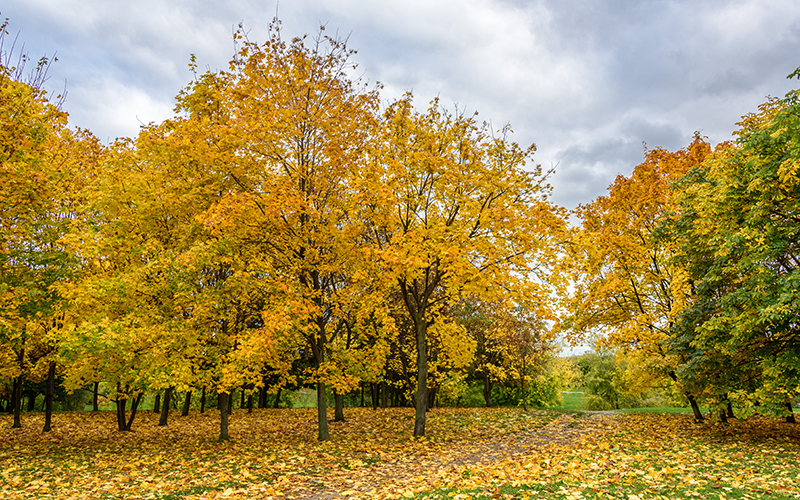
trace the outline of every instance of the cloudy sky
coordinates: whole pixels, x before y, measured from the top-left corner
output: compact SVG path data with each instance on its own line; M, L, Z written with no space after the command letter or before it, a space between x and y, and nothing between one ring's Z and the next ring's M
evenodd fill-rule
M65 106L72 124L90 129L105 142L120 136L135 136L141 123L158 122L172 115L173 98L190 80L189 55L196 54L200 68L225 69L232 53L231 31L242 21L252 40L264 40L268 24L278 12L287 38L316 31L320 23L348 38L364 80L383 83L387 102L411 89L420 107L436 95L446 104L475 112L498 127L511 122L516 142L537 145L536 163L558 166L553 181L555 202L570 208L601 195L617 174L628 174L642 159L644 145L675 150L687 145L696 130L715 143L729 139L741 115L754 111L767 95L782 96L800 83L784 78L800 65L800 3L795 0L690 1L678 0L404 0L283 0L236 1L188 0L3 0L0 15L11 20L5 50L15 35L32 57L57 53L58 61L51 69L48 88L59 91L66 81L68 96Z

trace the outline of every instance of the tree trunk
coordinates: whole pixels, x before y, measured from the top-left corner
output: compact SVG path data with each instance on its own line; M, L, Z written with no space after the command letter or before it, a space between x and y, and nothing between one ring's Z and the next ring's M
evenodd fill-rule
M92 400L93 407L92 411L95 412L99 411L99 400L98 402L99 396L99 381L95 381L97 382L94 382L93 391L93 402Z
M118 430L121 431L126 431L126 426L125 416L127 401L127 396L122 393L121 389L121 385L118 381L117 386L117 393L115 403L116 401ZM127 386L126 389L127 392Z
M156 394L156 395L153 408L153 412L157 414L161 412L161 394L160 392Z
M703 422L704 418L700 410L696 400L693 395L689 394L690 393L685 393L686 396L690 403L696 422Z
M425 430L427 406L427 384L428 366L427 337L426 333L427 327L424 316L421 313L416 320L416 331L417 361L417 387L415 416L414 437L425 436Z
M13 422L11 428L21 428L21 416L22 390L24 379L23 375L21 374L15 379L15 383L13 389L13 396L12 400L13 406Z
M191 405L192 391L190 390L186 392L184 403L182 411L181 416L188 416L190 407Z
M282 389L280 388L278 388L276 392L276 393L273 406L275 409L279 408L280 400Z
M525 381L526 363L526 356L522 356L523 365L522 363L521 383L522 395L523 411L528 412L527 403L527 398Z
M791 402L787 402L786 405L787 408L789 413L785 418L785 422L794 424L796 421L793 411L792 405Z
M200 404L200 413L203 414L205 409L206 401L206 386L203 386L202 389Z
M48 372L45 395L45 421L42 432L47 432L51 431L51 427L53 404L53 398L55 386L55 381L56 365L55 361L51 361L49 365Z
M735 418L735 415L733 411L732 405L730 401L728 401L727 404L727 416L730 420L731 419Z
M252 413L253 408L254 404L254 396L252 393L248 395L247 406L247 411L248 413Z
M167 426L168 422L168 418L172 397L173 387L171 386L165 390L164 395L164 403L162 406L158 426Z
M728 420L727 415L725 410L721 410L719 413L719 418L721 423L727 424L728 422Z
M345 420L343 412L343 395L338 391L334 390L335 411L334 422L341 422Z
M387 408L389 405L389 401L388 403L389 397L388 384L385 380L380 383L380 392L381 408Z
M329 439L329 434L327 416L326 386L324 382L317 382L317 398L318 420L318 441L324 441Z
M245 408L246 404L245 400L246 398L246 392L244 387L243 385L241 392L240 409L241 409Z
M491 394L494 383L491 378L490 374L485 374L484 378L483 391L483 395L487 409L488 408L492 407Z
M231 397L227 392L218 393L218 405L220 413L220 430L219 441L229 441L229 413L228 408Z
M365 404L365 397L364 392L365 394L364 384L362 381L360 384L360 407L364 408Z
M377 382L372 382L371 385L371 391L372 409L376 411L378 404L378 396L379 386Z
M137 412L138 407L143 395L143 392L134 398L132 405L130 417L125 425L125 431L130 431L132 426L132 422L133 422ZM123 413L123 420L124 418L124 411Z
M26 412L31 412L35 411L35 407L36 397L38 394L34 391L29 391L28 394Z
M258 408L261 409L265 409L267 406L267 394L266 385L261 385L263 386L259 388L259 397Z

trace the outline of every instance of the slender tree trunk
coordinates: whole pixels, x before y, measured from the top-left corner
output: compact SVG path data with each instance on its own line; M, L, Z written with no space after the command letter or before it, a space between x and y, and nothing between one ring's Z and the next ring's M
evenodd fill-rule
M156 394L156 395L153 408L153 412L157 414L161 412L161 394L160 392Z
M522 356L522 366L521 381L522 397L523 409L526 413L528 411L527 402L527 398L525 381L526 367L526 356Z
M161 409L159 422L157 426L167 426L168 422L168 418L171 404L173 388L172 385L165 390L164 395L164 403Z
M45 395L45 421L42 432L47 432L51 431L52 414L53 406L53 398L55 386L55 381L56 365L55 361L51 361L48 368L48 372Z
M231 396L226 392L218 393L218 405L220 413L220 430L219 441L225 441L229 440L229 407Z
M736 418L733 410L732 405L730 401L728 401L727 404L727 417L730 419Z
M696 421L699 422L703 422L704 418L700 410L696 400L693 395L688 393L684 393L689 401Z
M721 410L719 413L719 418L721 423L726 424L728 423L728 420L727 415L725 410Z
M372 382L371 385L371 390L372 410L376 410L378 406L378 396L379 386L377 382Z
M796 421L793 411L793 408L791 402L787 402L786 405L787 408L789 413L785 418L785 422L794 424Z
M30 391L28 394L26 412L31 412L35 411L35 406L36 398L38 394L34 391Z
M492 407L491 394L492 389L494 385L490 375L488 373L484 375L483 394L484 399L487 408Z
M326 386L324 382L317 382L317 398L318 420L318 441L324 441L329 439L329 435L327 415L327 409Z
M244 385L241 390L241 396L240 405L240 409L241 409L245 408L246 404L245 399L246 401L246 391Z
M93 402L92 400L93 407L92 411L94 412L98 412L99 410L99 381L95 381L93 387Z
M137 412L138 407L143 396L143 391L133 399L130 416L125 426L125 431L130 431ZM123 420L124 418L124 412L123 414Z
M428 366L427 337L426 333L427 327L424 316L420 314L416 321L417 370L418 368L414 434L415 437L424 436L425 432L427 405L427 384Z
M261 409L265 409L267 406L267 396L266 383L259 388L259 395L258 408Z
M360 384L360 407L364 408L365 404L365 391L364 384L362 381Z
M23 375L21 374L15 379L15 383L13 389L13 396L12 400L13 406L13 422L11 428L21 428L21 415L22 397L23 395L22 390L24 379Z
M203 386L202 389L200 404L200 413L203 414L205 410L206 400L206 386Z
M280 400L282 389L279 387L276 392L276 393L273 406L275 409L278 409L280 404Z
M345 420L343 412L343 395L338 391L334 390L335 411L334 422L341 422Z
M186 393L182 411L181 416L188 416L191 404L192 392L191 390L190 390L186 392Z
M118 381L117 386L117 395L116 399L117 415L118 431L126 431L126 422L125 418L127 401L127 396L122 393L121 389L121 385ZM128 389L127 385L125 391L126 393Z
M388 384L385 380L380 383L380 392L381 408L387 408L389 405L389 399Z

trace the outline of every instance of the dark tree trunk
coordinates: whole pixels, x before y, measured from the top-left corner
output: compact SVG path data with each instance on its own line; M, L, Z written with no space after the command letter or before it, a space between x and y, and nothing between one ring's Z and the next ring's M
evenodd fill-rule
M115 402L116 401L118 430L121 431L125 431L126 429L125 412L126 414L127 396L122 393L121 389L121 385L118 381L117 386L117 394ZM127 386L126 389L127 392Z
M130 417L125 425L125 431L130 431L137 412L138 407L143 395L143 392L134 398L132 405ZM124 418L124 411L123 413L123 420Z
M34 391L29 391L28 396L26 410L29 413L35 411L35 406L36 398L38 394Z
M240 405L240 409L241 409L245 408L246 404L245 400L246 398L246 392L244 387L242 387L241 394Z
M334 390L335 412L334 421L339 422L344 421L343 406L343 395L338 391Z
M186 392L186 393L182 411L181 416L188 416L191 404L192 392L191 390L190 390Z
M378 406L379 386L377 382L372 382L371 385L371 390L372 410L376 410Z
M388 385L386 381L382 381L380 385L380 392L381 408L387 408L389 405L388 398L389 400Z
M254 396L252 393L248 395L247 406L247 411L248 413L252 413L253 408L254 404Z
M427 406L427 395L428 357L427 332L427 325L423 314L419 314L415 319L416 333L417 359L417 386L415 416L414 437L425 436Z
M721 423L727 424L728 422L728 418L725 410L721 410L719 413L719 418Z
M162 406L158 426L167 426L172 397L173 387L171 386L165 390L164 395L164 403Z
M793 411L793 408L791 402L787 402L786 405L787 408L789 413L785 418L785 422L794 424L796 421Z
M279 408L282 389L278 388L276 392L273 406L275 409Z
M324 441L329 439L329 434L327 416L327 409L326 386L324 382L317 382L317 398L318 420L318 441Z
M153 412L156 413L160 413L161 411L161 394L160 392L156 394L156 395L153 408Z
M95 412L99 411L99 381L95 381L93 387L93 402L92 400L93 407L92 411Z
M259 397L258 408L261 409L265 409L267 406L267 394L266 385L261 385L263 386L259 388Z
M733 410L732 405L730 401L728 401L727 404L727 417L730 419L736 418Z
M200 414L204 413L205 409L206 401L206 386L203 386L202 389L200 404Z
M220 430L219 441L225 441L229 440L229 411L228 411L230 396L227 392L218 393L218 405L220 413Z
M12 399L13 405L13 419L12 428L21 428L21 416L22 390L24 379L23 375L21 373L15 380L15 384L13 390L14 395Z
M52 414L53 406L53 398L55 387L55 381L56 365L55 361L51 361L48 368L48 372L45 396L45 421L42 432L47 432L51 431Z
M703 422L704 418L700 410L696 400L693 395L689 394L690 393L685 393L686 396L690 403L696 422Z
M365 404L365 395L364 382L360 383L360 407L364 408Z
M489 374L485 374L484 378L483 391L483 395L485 402L487 408L492 407L491 394L494 383Z

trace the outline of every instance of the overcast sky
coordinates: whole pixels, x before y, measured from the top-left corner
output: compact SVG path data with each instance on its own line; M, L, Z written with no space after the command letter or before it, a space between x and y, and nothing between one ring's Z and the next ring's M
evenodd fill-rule
M31 57L57 52L58 62L51 68L48 89L60 90L66 80L68 95L65 107L72 124L89 129L105 142L120 136L135 136L141 123L158 122L172 115L174 95L190 81L189 56L196 53L200 68L225 69L233 49L230 33L242 21L252 40L262 41L277 8L287 38L316 31L320 23L348 38L364 80L384 83L387 101L413 89L418 107L438 95L443 103L478 112L497 127L511 122L517 143L538 145L535 161L547 167L555 164L554 201L570 209L603 193L617 174L628 174L643 159L643 144L675 150L687 145L698 130L715 144L730 138L741 115L754 111L767 95L782 96L800 83L784 78L800 65L800 3L796 0L692 1L554 0L530 1L500 0L285 0L235 1L189 0L183 1L3 0L0 14L10 19L10 38L17 34Z

